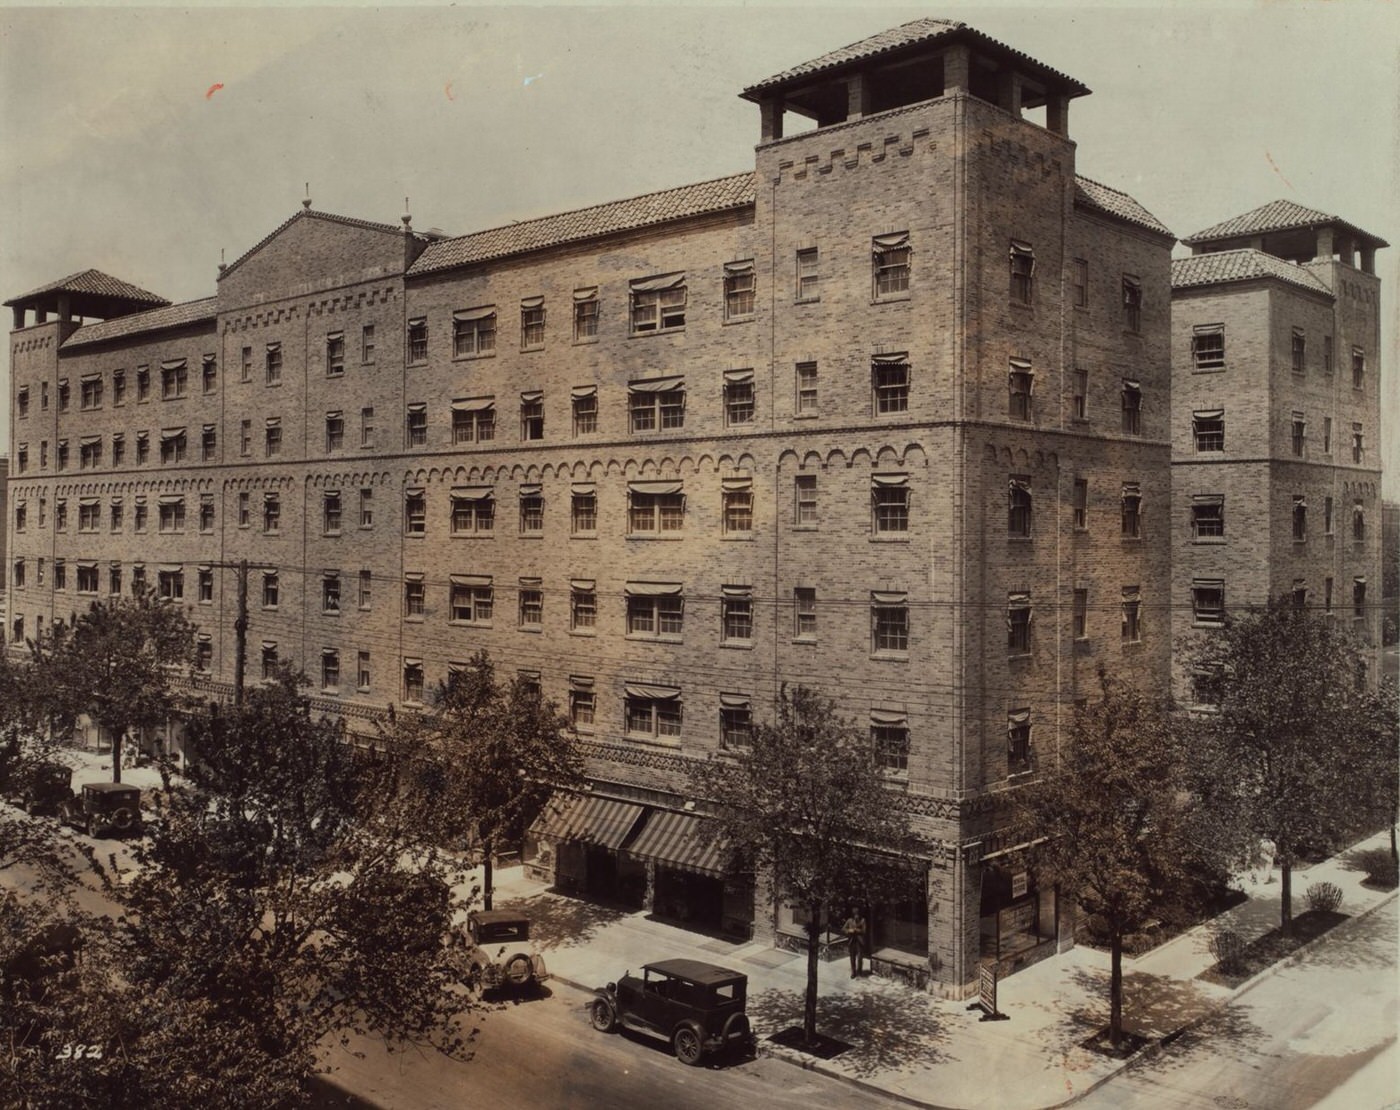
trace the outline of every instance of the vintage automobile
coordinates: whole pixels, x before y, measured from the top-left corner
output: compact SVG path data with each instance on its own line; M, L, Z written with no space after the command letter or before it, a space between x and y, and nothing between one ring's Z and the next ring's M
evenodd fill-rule
M519 992L538 989L548 976L544 959L530 942L530 919L519 912L504 910L481 910L470 913L467 921L468 965L468 983L476 990L508 990Z
M15 780L11 783L9 801L31 815L40 814L50 816L58 814L64 802L72 797L71 781L72 769L60 763L42 762L29 765L16 775Z
M140 789L126 784L107 782L89 782L81 785L79 792L61 805L59 817L62 821L95 837L111 832L121 835L140 834L143 828L140 806Z
M641 977L627 972L620 980L597 989L589 1010L592 1027L606 1033L620 1026L667 1039L680 1062L697 1067L705 1055L731 1049L751 1053L756 1043L745 1010L747 977L743 973L697 960L673 959L643 966Z

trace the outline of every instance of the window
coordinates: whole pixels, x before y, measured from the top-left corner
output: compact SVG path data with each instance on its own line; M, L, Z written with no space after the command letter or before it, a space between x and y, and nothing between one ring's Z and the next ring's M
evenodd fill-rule
M1032 493L1029 476L1014 475L1010 478L1009 492L1008 536L1015 538L1030 538L1032 534L1032 518L1033 508Z
M1334 502L1331 496L1324 497L1324 534L1331 537L1334 533L1334 514L1333 510Z
M1307 590L1305 580L1301 579L1294 579L1291 592L1291 597L1292 607L1296 610L1305 610L1307 606Z
M241 350L240 379L243 382L252 382L253 358L253 350L251 346L243 346Z
M238 527L249 527L251 522L250 505L250 494L247 492L240 492L238 503Z
M333 452L342 450L344 445L344 422L343 411L335 410L326 413L325 420L325 443L327 452Z
M1211 371L1225 369L1225 345L1223 325L1195 325L1191 339L1193 364L1196 371Z
M494 530L494 500L492 487L463 487L452 490L451 503L450 531L452 535L489 534Z
M1073 305L1078 308L1088 307L1088 290L1089 268L1087 260L1081 259L1074 259L1072 267Z
M100 407L102 402L103 383L100 375L93 375L82 378L80 385L80 410L92 410ZM27 409L27 389L23 393L26 411Z
M1324 615L1330 618L1333 616L1333 602L1334 580L1331 576L1324 578Z
M1323 339L1323 369L1325 374L1331 376L1333 372L1334 339L1332 335L1325 335Z
M541 486L537 485L524 485L520 486L519 505L519 529L522 534L539 535L543 533L544 509L544 501Z
M43 382L40 387L41 391L41 411L47 411L49 407L49 386L47 382Z
M425 614L425 584L422 574L406 574L404 584L404 610L407 617L422 619Z
M328 491L322 494L322 528L324 534L339 534L342 527L342 506L341 493L337 491Z
M910 747L907 720L903 713L872 712L870 731L875 763L884 772L898 776L906 775L908 770L908 759Z
M147 588L146 575L144 565L140 564L133 565L131 580L132 596L139 596L145 593ZM42 577L42 560L40 568Z
M633 433L647 432L662 429L677 429L684 426L685 399L684 380L681 376L635 381L629 384L629 426Z
M680 638L683 630L683 606L682 588L679 584L657 583L629 583L626 587L627 635L654 638Z
M359 609L367 611L372 608L373 580L372 572L368 569L360 569L358 576L358 589L357 604Z
M203 461L214 461L217 453L217 434L215 425L207 424L202 427L201 436L201 457Z
M25 560L21 558L14 559L13 570L13 585L17 588L24 588L26 584Z
M591 732L595 721L596 697L592 679L576 676L570 676L569 715L571 724L577 729L584 732Z
M263 511L263 532L268 533L277 533L280 528L280 496L275 493L265 493Z
M343 375L345 358L345 341L343 332L333 332L326 335L326 377L338 377Z
M1087 419L1088 370L1082 369L1074 369L1073 376L1072 415L1074 419L1081 420Z
M1072 625L1072 634L1075 640L1087 640L1088 589L1084 588L1076 588L1073 592Z
M22 418L27 417L29 412L29 386L22 386L17 389L16 395L17 417Z
M77 593L97 594L99 587L99 578L98 569L95 563L89 564L83 563L76 566L76 589Z
M181 462L185 459L187 446L186 433L184 429L169 429L162 431L160 439L160 460L162 464L167 464Z
M408 405L406 413L406 442L408 446L425 446L427 442L427 412L425 403L413 403Z
M796 290L795 297L798 302L817 301L820 295L819 254L818 247L799 249L796 253Z
M185 524L185 505L183 497L169 495L165 495L160 498L158 509L158 527L160 532L165 533L183 531Z
M908 474L877 474L872 476L873 525L875 534L906 534L909 528L910 492Z
M1124 643L1136 643L1141 641L1141 612L1140 587L1136 586L1123 586L1121 605L1122 609L1121 628L1122 633L1121 638Z
M370 655L369 651L357 651L357 688L362 691L368 690L371 686Z
M375 348L376 344L375 325L371 324L362 325L362 350L361 355L363 364L374 362L376 353Z
M267 609L276 609L279 604L279 577L277 571L264 571L262 581L262 608Z
M1359 390L1364 388L1365 380L1366 354L1361 347L1352 347L1352 382L1353 388Z
M756 297L755 292L756 286L753 260L726 263L724 269L723 287L726 321L751 318L754 313Z
M520 437L522 441L537 441L543 439L544 421L543 394L539 391L529 391L520 393Z
M794 638L804 640L815 640L817 633L816 589L812 587L794 587Z
M541 629L542 623L543 593L539 586L540 580L536 578L521 578L518 596L518 626L523 629Z
M1353 581L1353 615L1355 620L1364 620L1366 616L1366 578L1358 576Z
M55 502L54 525L56 531L65 531L67 528L68 517L67 508L67 500L63 498L57 498Z
M1032 617L1031 598L1029 592L1013 592L1008 595L1007 619L1008 637L1007 646L1009 656L1030 654L1030 636Z
M323 649L321 655L321 685L323 690L334 691L338 689L340 678L340 664L338 651L331 649Z
M12 640L16 643L23 643L25 639L25 624L23 615L15 618L13 625Z
M66 562L62 559L55 559L53 569L53 588L56 590L66 590Z
M161 371L162 391L162 400L177 399L186 397L187 379L187 367L184 359L177 362L164 364Z
M1124 327L1129 331L1136 334L1141 332L1142 292L1140 281L1137 277L1124 274L1122 281Z
M424 684L424 673L421 661L413 660L405 660L403 671L404 701L411 703L419 703L423 700Z
M57 442L56 451L56 469L62 471L68 469L69 457L69 445L67 439L62 439Z
M124 458L125 438L123 433L114 433L112 437L111 450L112 448L112 463L114 467L122 465Z
M121 532L123 525L124 506L121 498L113 499L110 508L110 522L109 527L111 532Z
M203 493L200 497L199 516L199 529L201 533L210 533L214 530L215 516L215 504L213 495Z
M751 642L753 635L753 600L751 587L726 585L721 587L721 634L722 642L728 644L745 644Z
M359 527L365 530L373 527L373 488L361 488L359 492Z
M1364 455L1364 434L1361 422L1352 423L1352 454L1353 462L1359 464L1363 461Z
M1323 418L1323 435L1322 450L1324 454L1331 454L1332 430L1332 417L1328 416Z
M1087 530L1088 480L1083 478L1076 478L1073 483L1072 500L1073 527L1078 531Z
M206 604L212 603L214 598L214 579L212 566L201 566L198 571L198 602Z
M487 576L452 575L450 582L450 622L461 624L490 624L493 614L493 592L492 579Z
M265 355L265 378L267 386L275 386L280 385L282 380L283 358L280 342L267 343Z
M22 474L26 472L28 468L28 444L19 444L17 450L17 472Z
M749 535L753 527L753 502L752 479L747 477L722 478L721 486L723 531L725 535Z
M687 292L684 272L631 281L629 289L631 306L631 330L633 334L667 331L684 327L686 314Z
M114 406L124 405L126 397L126 371L122 369L113 370L112 381L112 400Z
M720 693L720 735L722 747L728 750L746 749L750 746L752 734L752 714L748 695Z
M1009 710L1007 721L1008 749L1008 774L1024 773L1031 769L1031 714L1028 707Z
M1124 539L1137 539L1141 537L1142 498L1139 483L1125 482L1122 487L1121 498L1121 533Z
M576 579L571 581L570 602L570 627L572 631L581 631L590 632L596 627L597 600L596 584L593 580Z
M521 347L524 350L536 349L544 347L545 311L542 296L523 299L521 305Z
M453 444L493 441L495 424L494 399L489 397L455 400L452 405Z
M1195 441L1195 448L1198 453L1224 451L1224 430L1223 409L1212 409L1193 412L1193 433Z
M794 525L799 528L816 528L818 521L817 486L817 475L798 475L795 479L795 492Z
M240 456L248 458L251 454L251 420L245 419L240 421ZM140 441L138 436L138 462L140 451Z
M159 570L158 575L158 593L160 598L164 600L181 600L183 596L183 572L178 570ZM95 591L95 578L94 580L94 593Z
M1306 421L1303 413L1294 411L1291 415L1291 448L1294 456L1299 457L1304 456L1306 429Z
M593 483L575 483L571 490L571 533L576 535L594 533L597 526L597 505L596 488Z
M101 463L102 443L100 436L83 437L80 441L80 469L89 469L98 467Z
M21 533L26 530L27 520L27 503L23 500L17 500L15 507L15 531Z
M280 418L268 418L265 425L265 456L270 457L280 455L282 446L282 429L280 423Z
M910 368L905 354L875 356L872 360L872 385L874 396L874 411L877 415L908 412L910 389Z
M1030 363L1019 359L1012 359L1008 377L1009 385L1008 414L1010 418L1020 420L1030 420L1033 416L1032 400L1033 372L1030 367Z
M872 646L875 653L903 654L908 652L909 630L909 610L906 592L874 591L871 595L872 627Z
M596 286L576 289L573 295L573 338L576 343L595 341L598 335L599 305Z
M374 407L363 407L361 410L360 443L361 448L374 448L375 442Z
M596 433L598 429L598 403L596 386L579 386L571 390L572 430L575 436Z
M1028 305L1033 303L1033 277L1035 269L1035 260L1032 247L1028 243L1012 240L1010 247L1010 297L1013 303Z
M1366 534L1365 509L1362 501L1358 499L1354 502L1352 514L1352 538L1355 543L1365 542Z
M630 683L625 686L625 709L626 729L629 734L650 738L678 737L681 733L683 720L680 690L673 688Z
M1133 380L1124 380L1122 386L1122 434L1137 436L1142 434L1141 418L1142 414L1142 396L1140 383Z
M207 354L202 357L201 368L202 392L207 395L214 393L217 387L217 357L211 354Z
M872 254L874 295L876 299L902 295L909 290L911 253L908 232L876 236L872 241Z
M322 577L322 612L328 614L339 614L341 602L341 579L338 571L325 571Z
M68 379L64 378L59 380L57 390L57 408L59 413L65 413L69 411L70 403L70 388Z
M1192 581L1192 602L1193 624L1198 627L1222 627L1225 620L1224 587L1224 579L1205 579L1199 578Z
M724 404L726 425L731 427L752 424L755 413L754 375L752 370L731 370L724 373Z
M1296 373L1303 373L1305 369L1306 345L1306 336L1303 328L1293 327L1291 334L1291 368Z
M817 362L809 361L796 364L796 400L795 413L799 416L815 416L818 410L818 389Z
M640 481L629 484L629 534L639 535L680 532L683 526L685 501L681 481Z
M428 355L428 329L426 318L420 317L407 321L407 360L410 365L426 363Z
M426 491L420 488L405 489L404 529L405 535L424 535L426 531Z

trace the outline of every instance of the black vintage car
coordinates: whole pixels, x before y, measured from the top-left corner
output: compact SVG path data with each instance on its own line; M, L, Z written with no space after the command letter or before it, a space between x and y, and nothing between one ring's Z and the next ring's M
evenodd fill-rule
M706 1054L732 1049L750 1054L756 1044L745 1010L747 977L741 973L697 960L675 959L644 965L641 977L627 973L617 982L598 989L589 1010L593 1028L608 1033L619 1026L667 1039L680 1062L696 1067Z
M63 822L85 831L95 837L110 832L120 835L140 834L143 828L140 806L140 791L137 787L119 783L105 782L83 783L79 793L64 802L59 815Z
M470 913L467 924L469 983L476 990L538 991L549 976L544 959L530 939L530 919L522 913L506 910L481 910Z
M72 769L60 763L39 762L30 765L17 773L11 784L8 800L31 815L41 814L51 816L58 814L64 802L72 798L71 779Z

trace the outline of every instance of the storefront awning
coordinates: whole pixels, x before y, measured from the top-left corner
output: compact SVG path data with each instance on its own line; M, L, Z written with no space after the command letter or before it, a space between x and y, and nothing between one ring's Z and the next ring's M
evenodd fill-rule
M718 835L713 822L702 818L665 810L651 810L644 826L626 852L631 856L652 860L665 866L721 878L726 874L725 863L729 854L728 846Z
M617 851L630 834L643 812L643 807L612 799L594 796L554 795L530 830L534 836L559 842L577 841Z

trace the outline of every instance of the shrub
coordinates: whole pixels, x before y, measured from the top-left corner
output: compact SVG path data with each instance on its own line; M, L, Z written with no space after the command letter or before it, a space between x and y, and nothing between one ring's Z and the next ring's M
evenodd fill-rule
M1309 907L1312 911L1336 912L1342 903L1342 890L1331 882L1320 882L1307 887L1306 896Z
M1351 861L1356 868L1366 872L1368 882L1376 886L1391 888L1397 886L1397 865L1387 848L1378 847L1356 853Z
M1233 930L1220 930L1212 935L1210 941L1210 951L1217 961L1221 972L1234 973L1243 970L1245 945L1243 937Z

